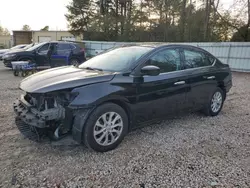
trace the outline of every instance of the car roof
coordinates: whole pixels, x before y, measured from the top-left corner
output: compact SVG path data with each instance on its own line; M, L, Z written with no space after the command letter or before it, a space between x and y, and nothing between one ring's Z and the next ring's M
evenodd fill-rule
M119 47L127 47L132 46L130 47L134 46L149 47L155 48L164 47L183 47L192 48L196 48L200 49L199 47L192 45L185 44L171 43L154 43L148 42L150 43L138 43L124 44L120 46L116 46Z
M50 43L65 43L68 44L66 43L75 44L73 41L50 41Z
M207 53L211 54L209 52L201 48L194 45L186 44L170 43L145 43L141 44L140 43L136 44L132 44L124 45L122 47L130 46L134 46L149 47L157 49L168 47L172 47L174 48L178 47L183 48L196 49L200 51L202 51L206 53Z
M168 44L164 43L146 43L142 44L138 43L140 44L136 44L133 46L140 46L151 47L155 48L164 47L182 47L195 48L193 47L197 48L199 48L193 45L184 44L172 43L166 43Z

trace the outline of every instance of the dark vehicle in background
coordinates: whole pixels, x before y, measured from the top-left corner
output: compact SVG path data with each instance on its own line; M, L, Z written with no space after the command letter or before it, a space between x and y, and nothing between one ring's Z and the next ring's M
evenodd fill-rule
M10 68L12 67L11 62L16 61L28 61L36 63L37 66L49 66L54 67L68 65L78 65L86 60L84 49L82 48L78 45L72 42L53 41L55 42L48 42L40 43L26 50L17 52L9 53L3 56L3 62L5 66Z
M94 57L77 67L72 66L55 68L40 72L24 79L20 84L20 89L26 92L14 106L16 114L16 125L23 134L32 139L37 140L46 135L55 140L59 139L66 135L70 135L74 140L87 146L95 151L104 152L114 149L118 146L129 131L157 120L177 115L183 112L202 111L209 116L217 116L222 108L228 92L232 86L232 77L230 68L208 52L196 47L184 45L162 45L160 46L132 46L113 49Z
M22 45L17 45L9 49L4 49L0 50L0 60L2 60L2 57L7 53L15 51L24 50L28 47L26 46L31 46L27 44L20 44Z

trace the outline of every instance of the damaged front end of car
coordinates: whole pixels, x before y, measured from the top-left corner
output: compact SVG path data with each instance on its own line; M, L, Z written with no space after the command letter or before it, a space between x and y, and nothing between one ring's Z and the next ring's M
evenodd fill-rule
M38 93L27 93L20 98L14 105L14 110L16 114L16 124L21 133L26 137L34 141L40 141L46 136L53 140L58 140L69 134L71 132L74 118L76 110L71 109L69 106L70 102L74 100L74 98L79 94L76 92L71 92L69 89L64 91L58 91L47 93L42 94Z

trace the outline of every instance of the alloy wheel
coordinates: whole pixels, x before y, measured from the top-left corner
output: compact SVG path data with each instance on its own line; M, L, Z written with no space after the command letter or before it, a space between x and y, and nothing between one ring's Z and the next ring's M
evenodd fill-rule
M104 146L108 146L114 144L120 137L122 133L123 129L123 122L122 118L118 113L114 112L107 112L100 116L96 122L94 128L94 133L93 131L95 141L100 145Z
M212 112L217 113L220 109L222 105L223 100L223 96L222 96L221 92L217 91L218 92L215 92L212 98L211 104L211 108Z

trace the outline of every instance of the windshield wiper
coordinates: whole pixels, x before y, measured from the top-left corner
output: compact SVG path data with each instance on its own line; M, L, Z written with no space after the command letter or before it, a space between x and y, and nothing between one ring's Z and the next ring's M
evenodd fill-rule
M85 69L89 70L93 70L104 71L102 69L98 68L86 67L84 67Z

